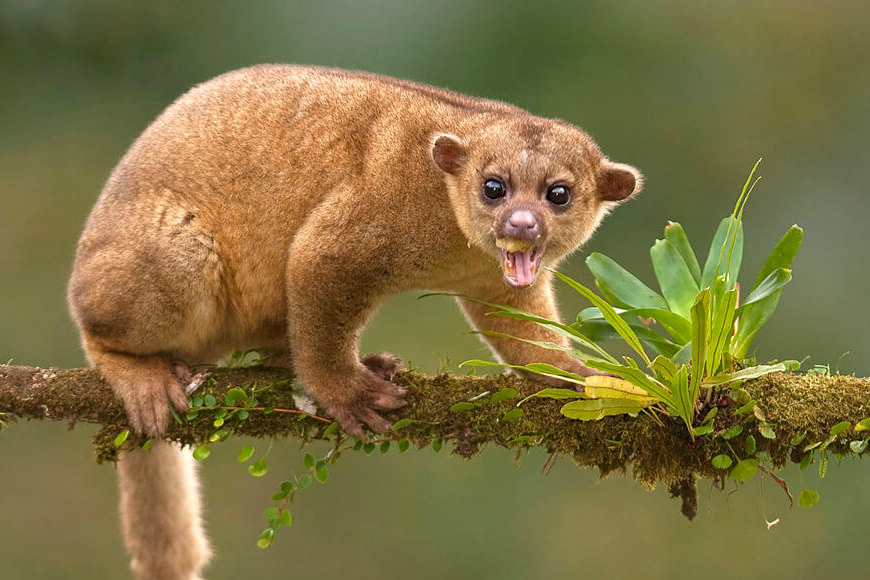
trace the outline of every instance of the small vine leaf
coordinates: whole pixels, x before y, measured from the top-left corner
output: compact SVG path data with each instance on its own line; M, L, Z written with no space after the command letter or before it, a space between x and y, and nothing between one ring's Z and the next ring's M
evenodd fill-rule
M517 391L512 388L503 388L491 396L491 402L496 403L516 398L517 396Z
M790 441L790 445L794 447L798 446L805 439L806 433L802 432L803 433L799 433L792 437Z
M276 519L280 517L280 512L279 508L275 507L270 507L264 510L264 515L267 519L272 520Z
M756 438L752 435L747 435L745 442L745 450L748 455L754 455L756 452Z
M401 454L407 451L410 445L410 441L406 439L403 439L398 442L398 448Z
M322 469L315 471L314 477L318 482L322 483L326 483L328 479L329 475L329 471L327 467L323 467Z
M208 407L214 407L217 403L217 399L211 394L207 394L204 398L204 405Z
M776 435L773 429L766 423L759 424L759 432L763 437L771 440L776 439Z
M850 442L850 448L853 453L857 454L861 454L868 449L868 439L863 440L856 440Z
M316 463L315 457L310 453L305 453L303 460L304 464L307 469L310 469L314 467Z
M819 465L819 477L823 479L825 478L827 471L828 461L828 457L827 453L823 453L820 458Z
M303 474L299 476L297 483L299 489L304 489L310 486L312 482L312 477L308 474Z
M256 544L258 548L263 549L267 548L273 544L275 532L270 528L263 531L257 540Z
M389 450L391 445L391 441L384 441L380 446L380 450L381 454L386 454Z
M855 425L854 430L857 432L863 431L870 430L870 418L866 418L861 420Z
M458 402L451 406L449 410L452 412L464 412L472 410L476 407L472 402L462 401L464 402Z
M442 449L443 443L441 439L437 439L432 442L432 447L433 451L438 452Z
M193 458L198 461L206 459L210 455L211 451L205 446L198 446L193 452Z
M324 431L323 436L323 437L327 437L333 433L338 429L339 425L337 422L334 421L328 425Z
M721 437L726 440L732 439L742 433L743 429L743 426L738 424L733 426L722 433Z
M114 440L114 447L119 448L122 446L129 436L131 430L127 429L122 431L118 434Z
M819 497L819 493L817 491L810 489L806 488L801 491L799 498L799 505L804 508L808 508L814 505L818 501Z
M806 470L812 462L813 454L812 452L807 452L801 460L799 467L800 470Z
M248 469L250 474L255 477L261 477L265 475L268 471L268 467L264 459L260 459L250 465L249 465Z
M405 428L411 424L412 420L408 418L404 418L397 421L392 427L392 431L398 431Z
M751 400L736 410L735 414L739 415L746 414L752 412L758 402L755 400Z
M289 510L281 510L281 515L280 517L282 525L286 526L288 527L292 525L292 516Z
M730 473L731 478L738 482L744 482L753 476L756 472L758 467L758 459L750 458L748 459L740 460L733 468Z
M255 452L255 446L244 446L240 451L238 455L238 461L242 463L248 461L252 457Z
M225 396L225 401L228 406L232 406L238 403L244 403L248 398L247 393L243 389L236 387L233 388L229 389Z
M503 414L502 420L506 422L512 421L518 419L523 416L524 412L522 408L512 408Z
M843 421L833 426L830 432L830 436L835 437L839 436L846 431L851 427L851 422L847 421Z
M731 457L726 454L722 454L715 456L712 460L712 464L715 468L720 469L727 469L732 465L732 461Z
M375 449L376 447L374 443L365 443L362 448L363 451L365 455L371 455Z

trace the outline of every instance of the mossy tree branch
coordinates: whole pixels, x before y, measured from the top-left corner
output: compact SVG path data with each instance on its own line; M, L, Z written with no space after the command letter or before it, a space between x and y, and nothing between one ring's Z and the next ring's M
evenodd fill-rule
M746 436L754 436L759 451L766 453L768 469L780 468L790 461L800 461L808 444L828 441L832 426L847 420L853 424L870 416L870 379L841 376L774 374L742 384L754 400L776 438L765 437L758 429L760 422L752 413L737 415L725 387L711 394L711 406L719 406L714 434L740 423L745 426L741 435L730 440L708 435L691 441L681 421L656 413L643 413L635 418L619 416L592 422L573 421L559 414L560 402L535 398L524 403L522 416L505 421L505 413L514 408L518 399L538 391L540 385L509 375L475 377L442 375L428 376L406 371L393 379L408 388L408 406L390 414L390 420L408 419L412 422L393 435L423 447L436 440L454 443L454 453L470 458L488 443L510 448L542 447L548 452L570 455L578 465L598 468L602 474L627 471L631 465L634 478L644 485L666 484L684 499L684 511L693 511L685 503L694 496L694 477L699 476L721 480L727 472L712 467L711 458L726 453L736 460L742 458ZM114 459L117 452L113 442L118 433L128 428L123 407L96 371L87 369L56 370L21 366L0 366L0 420L41 419L94 423L104 426L93 439L97 460ZM210 378L197 394L214 394L220 402L231 387L255 390L259 408L294 410L301 392L291 374L281 369L259 368L227 369L212 369ZM323 439L329 422L291 412L264 413L252 410L246 420L231 423L234 434L258 437L292 437L307 440ZM174 423L167 438L192 446L206 442L214 432L213 411L205 411L193 420ZM850 454L849 439L861 439L864 433L849 432L827 444L827 449L837 454ZM517 391L518 397L494 403L489 396L507 387ZM474 409L467 411L450 411L455 402L474 400ZM804 433L801 444L791 445L792 438ZM126 446L143 443L132 436Z

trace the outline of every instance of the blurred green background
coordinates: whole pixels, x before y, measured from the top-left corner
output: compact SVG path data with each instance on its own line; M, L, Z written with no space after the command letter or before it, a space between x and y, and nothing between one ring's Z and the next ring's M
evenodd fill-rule
M618 210L564 269L588 283L582 257L591 250L604 252L652 281L647 249L669 219L681 221L698 246L705 246L757 157L765 158L746 222L748 282L775 241L794 222L806 228L805 241L777 314L757 339L759 358L789 357L836 364L844 372L870 374L870 344L863 305L870 282L868 218L870 214L870 37L866 33L870 7L866 0L828 3L796 1L729 2L405 1L119 3L104 1L0 0L0 358L33 365L79 366L84 364L64 302L65 283L80 228L105 179L128 145L167 104L193 84L234 68L265 62L308 63L368 70L513 102L542 116L559 117L587 128L611 158L641 167L648 181L643 196ZM731 497L700 482L701 510L696 522L687 523L662 488L649 493L624 477L597 482L597 475L561 461L547 478L539 474L545 455L532 452L517 467L512 453L492 448L471 463L432 450L367 457L351 453L335 467L328 486L312 488L296 499L294 525L265 553L253 547L273 488L301 466L301 453L292 442L274 446L267 477L255 481L235 460L240 440L217 447L203 467L210 533L218 551L207 575L212 579L317 575L322 578L687 578L867 576L866 537L870 500L867 462L851 461L831 468L822 482L814 470L785 472L793 489L817 488L822 499L812 510L792 509L774 484L756 477ZM0 575L4 580L125 577L127 563L117 531L113 469L90 461L89 427L35 423L15 425L0 435ZM428 373L486 354L449 300L400 295L387 303L363 338L366 351L392 350ZM582 303L562 291L564 313L575 312ZM781 523L767 532L765 517Z

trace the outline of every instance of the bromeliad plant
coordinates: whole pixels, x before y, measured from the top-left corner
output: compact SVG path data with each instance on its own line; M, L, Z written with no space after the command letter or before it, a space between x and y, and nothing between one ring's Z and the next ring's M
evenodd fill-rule
M568 417L585 420L623 413L635 414L651 405L683 419L691 437L712 431L713 411L696 426L702 392L716 386L730 384L791 368L791 363L756 365L747 356L752 340L776 308L782 288L791 280L791 265L800 246L803 232L797 225L791 227L773 249L741 304L737 280L743 253L743 210L756 182L757 162L747 179L731 215L721 221L702 269L682 225L671 221L665 229L664 239L656 241L649 252L661 292L656 292L607 256L593 252L586 261L604 298L565 275L554 271L555 275L594 305L582 311L573 324L566 325L498 304L492 315L528 320L547 327L569 338L576 347L567 348L551 343L534 343L545 348L564 350L588 366L620 377L597 376L586 378L541 362L513 367L585 386L584 393L563 389L545 389L534 396L576 400L565 404L560 411ZM614 358L596 343L621 338L640 358L643 366L632 357ZM478 366L510 366L473 359L462 364ZM651 360L647 347L656 354Z

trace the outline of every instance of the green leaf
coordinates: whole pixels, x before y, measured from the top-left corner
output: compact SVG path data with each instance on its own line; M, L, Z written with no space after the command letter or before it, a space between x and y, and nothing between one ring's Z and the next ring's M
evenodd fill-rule
M736 415L748 414L751 413L756 406L757 405L757 401L753 399L748 402L737 409L735 412Z
M398 442L397 446L401 454L405 452L409 449L410 445L410 441L406 439L402 439Z
M812 462L813 455L812 451L804 455L799 465L799 470L803 470L807 469Z
M726 247L732 219L730 215L720 221L709 250L702 274L700 288L711 287L715 276L725 273L725 264L720 264L720 257L724 262L726 257L723 251ZM732 267L729 271L729 280L732 285L736 280L736 275L739 268L742 256L743 240L743 226L740 222L734 234L734 254L737 258L735 261L732 257Z
M576 374L545 363L532 363L525 365L512 365L477 359L471 359L460 364L459 367L468 366L483 366L512 368L527 371L577 384L584 384L586 379Z
M753 476L756 472L758 467L758 463L757 459L751 458L741 460L733 467L730 473L731 478L738 482L744 482Z
M565 399L585 398L584 394L572 389L558 388L545 388L521 400L517 405L518 406L533 398Z
M787 369L784 363L778 363L773 365L758 365L746 368L736 372L717 375L704 378L702 382L702 386L711 386L723 384L736 381L741 381L755 378L775 372L783 372Z
M749 455L755 455L757 449L756 440L753 435L747 435L745 442L745 452Z
M870 430L870 418L866 418L859 421L854 427L854 431L859 432L863 431Z
M437 453L438 452L442 449L443 443L441 439L437 439L432 442L432 447L433 451Z
M732 439L737 436L743 432L743 426L738 424L733 426L722 433L721 437L726 440Z
M199 407L203 405L204 401L203 397L199 395L196 395L192 400L191 405L194 407Z
M668 222L664 232L665 237L675 248L683 259L697 284L701 283L701 272L699 263L682 226L677 222Z
M766 438L771 440L776 439L776 435L773 429L766 423L761 423L758 428L761 435Z
M521 408L516 407L509 410L503 415L502 420L506 422L512 421L518 419L523 416L524 412Z
M305 453L303 459L304 466L308 469L312 469L315 466L316 460L313 454L309 453Z
M324 466L323 468L315 471L314 476L317 481L321 483L326 483L329 476L329 472L328 468Z
M475 404L465 401L462 402L458 402L451 406L449 410L452 412L463 412L470 411L475 409Z
M251 475L255 477L262 477L267 473L268 469L265 459L260 459L248 466L248 470Z
M699 290L698 285L685 262L676 249L668 240L657 240L650 250L654 271L670 310L685 318L689 318L690 310Z
M329 424L326 428L323 433L323 437L327 437L339 429L339 425L337 421L333 421L333 422Z
M120 448L123 444L128 438L130 433L130 429L125 429L118 434L114 440L114 448Z
M511 388L503 388L491 396L492 403L497 403L508 400L516 398L518 393L515 389Z
M638 338L626 322L616 312L610 304L590 290L567 276L555 270L551 270L556 276L576 291L589 300L592 304L600 309L604 317L622 337L628 345L638 353L643 359L646 364L650 364L650 360L646 354Z
M229 389L225 396L225 401L228 406L233 406L237 403L244 403L248 398L247 393L243 389L236 387L233 388Z
M831 428L830 432L830 436L835 437L839 436L846 431L851 427L851 423L848 421L842 421Z
M855 440L850 442L850 448L853 453L858 454L862 454L867 450L868 446L868 439L863 440Z
M683 420L687 427L693 440L695 432L692 426L695 406L690 394L690 384L688 378L688 368L683 364L679 369L671 384L671 389L673 396L677 413Z
M217 404L217 400L214 395L210 394L206 394L204 398L204 405L208 407L213 407Z
M271 520L280 518L280 512L279 508L275 507L269 507L264 510L264 515L266 518Z
M594 276L597 284L602 293L611 295L620 303L633 308L652 308L667 309L667 303L664 298L647 286L632 274L607 256L599 253L591 253L586 260L586 264Z
M299 476L297 480L297 484L299 489L305 489L310 486L313 480L310 474L306 473Z
M771 273L764 281L748 295L740 306L740 311L744 310L748 306L759 302L778 291L790 282L792 278L791 270L784 268L778 268Z
M713 375L719 370L724 354L728 351L733 331L733 324L738 295L738 290L735 288L725 293L717 304L708 341L706 357L706 369L708 377Z
M798 446L804 439L806 437L806 433L802 432L797 434L792 437L790 441L790 445L794 447Z
M370 442L363 445L362 449L365 455L371 455L374 451L376 447L377 446L373 443Z
M381 454L386 454L389 450L391 446L391 442L389 441L383 441L380 446L380 450Z
M193 458L196 460L203 460L209 456L211 452L206 446L198 446L193 452Z
M408 418L404 418L397 421L392 427L392 431L398 431L405 428L411 424L412 420Z
M825 477L827 472L828 462L828 458L827 453L822 453L820 457L819 466L819 477L823 480Z
M695 436L702 436L711 433L713 430L713 424L703 424L692 428L692 431Z
M239 462L246 462L252 457L255 452L255 446L244 446L240 451L237 458Z
M728 469L732 465L732 461L731 457L725 454L721 454L712 458L712 464L715 468L720 469Z
M659 379L669 384L678 370L677 366L668 358L661 355L659 355L651 363L650 368L657 374Z
M258 548L263 549L268 548L273 542L275 533L273 529L267 529L262 532L257 541L256 544Z
M745 307L741 313L739 325L733 341L734 346L733 353L739 358L743 358L756 334L776 309L781 291L781 289L773 292L765 298ZM759 273L753 288L759 287L776 269L789 269L800 247L803 235L803 230L794 224L786 233L776 245Z
M283 509L281 511L280 518L282 525L286 526L288 527L292 525L292 516L289 510Z
M810 489L806 488L801 491L799 498L799 505L804 508L808 508L816 504L819 499L819 494L817 491Z
M707 343L709 334L708 323L712 299L710 290L706 288L697 295L691 308L692 334L692 376L688 395L691 400L692 412L699 392L707 351Z
M597 420L609 415L628 414L634 415L638 413L646 406L644 403L628 399L592 399L569 402L560 409L561 414L569 418L586 421Z

